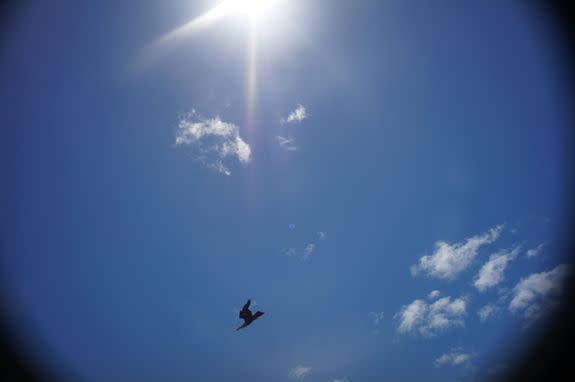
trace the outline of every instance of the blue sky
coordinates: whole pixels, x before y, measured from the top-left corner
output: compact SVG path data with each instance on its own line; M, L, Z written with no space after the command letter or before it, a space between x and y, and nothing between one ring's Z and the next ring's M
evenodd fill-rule
M274 0L254 19L240 8L198 20L221 1L170 1L30 2L16 13L2 43L0 103L5 187L2 197L2 230L6 289L13 302L14 325L31 352L86 381L230 381L453 381L487 377L510 366L560 300L562 280L570 271L570 260L560 256L571 180L566 132L569 112L562 80L563 66L546 19L519 2L445 2L433 5L422 2ZM238 312L248 297L266 314L251 326L237 333Z

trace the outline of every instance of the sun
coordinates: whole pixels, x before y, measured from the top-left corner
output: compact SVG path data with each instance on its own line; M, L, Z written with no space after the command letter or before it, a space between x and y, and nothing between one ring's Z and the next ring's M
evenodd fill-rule
M257 19L261 17L270 10L273 6L274 0L229 0L222 3L222 5L227 11L231 13L242 14L248 17L253 20Z
M273 0L239 0L238 2L240 7L246 14L253 18L257 18L260 15L267 9L270 7Z

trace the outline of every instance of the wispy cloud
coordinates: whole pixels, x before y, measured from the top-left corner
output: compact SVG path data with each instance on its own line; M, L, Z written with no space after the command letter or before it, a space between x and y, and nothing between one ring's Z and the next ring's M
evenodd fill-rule
M372 320L373 328L372 334L377 335L380 333L379 324L383 321L384 317L384 312L370 312L369 314Z
M411 272L414 276L421 272L427 274L428 276L443 279L455 279L458 274L466 269L472 262L477 255L480 247L491 243L498 239L503 228L503 225L498 225L481 235L477 235L470 238L463 242L452 244L443 241L439 241L434 244L436 248L433 254L429 256L424 256L420 258L418 264L411 266Z
M306 367L302 365L299 365L290 370L290 376L298 380L302 380L311 370L311 367Z
M500 307L495 304L490 303L485 305L478 311L478 315L481 322L484 322L496 315L500 310Z
M371 312L368 314L372 317L373 321L373 325L378 326L383 319L384 317L384 312Z
M296 257L300 258L300 260L304 261L308 259L316 250L318 241L314 240L303 247L299 247L286 248L282 249L282 253L286 256L292 257ZM324 240L327 238L327 234L324 232L318 232L318 240Z
M541 244L536 247L537 248L527 250L526 255L529 258L535 257L537 256L541 253L544 246L544 243Z
M312 243L308 243L305 247L301 248L293 248L283 249L283 251L284 255L292 257L298 257L302 260L304 261L308 259L315 251L316 247L316 244Z
M228 162L230 158L235 158L242 164L246 164L250 162L251 158L251 147L239 136L239 127L231 123L222 121L219 117L211 118L202 118L194 109L192 112L185 115L179 121L175 142L176 146L186 145L190 147L198 160L205 164L206 166L226 175L231 175Z
M442 355L434 361L434 366L437 368L448 365L452 366L465 365L463 364L469 365L470 359L471 359L471 355L462 351L464 350L460 348L456 348L451 350L451 352Z
M303 249L304 257L308 257L309 256L315 251L316 245L312 243L310 243Z
M506 250L501 250L496 253L491 255L489 259L481 268L475 278L473 284L478 291L482 292L499 284L504 280L504 273L508 263L515 259L519 253L521 247L517 246L510 251Z
M348 382L350 381L346 378L342 378L344 379L335 379L331 381L333 382Z
M281 147L288 151L296 151L297 149L294 138L290 137L277 136L278 141Z
M430 304L426 303L424 300L418 299L407 305L403 306L400 310L394 317L399 320L398 332L402 333L417 332L426 337L432 336L443 330L453 326L464 326L464 319L466 315L466 299L462 297L453 300L448 295Z
M281 120L282 123L300 122L306 118L307 116L305 107L300 104L298 104L295 110L294 110L289 114L287 118Z
M440 294L440 291L438 290L435 290L431 291L428 295L428 299L433 299L437 298Z
M528 324L539 318L549 310L555 307L559 304L558 298L562 293L565 280L570 273L571 267L566 264L562 264L547 272L535 273L523 278L517 283L512 292L513 296L508 308L513 314L521 314L527 324Z

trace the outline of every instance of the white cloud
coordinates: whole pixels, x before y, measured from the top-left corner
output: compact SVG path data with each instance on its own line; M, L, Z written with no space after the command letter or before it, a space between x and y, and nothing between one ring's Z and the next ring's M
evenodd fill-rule
M303 251L304 255L305 258L309 257L315 250L316 245L312 243L310 243L305 247Z
M478 311L478 315L481 322L484 322L498 313L500 309L497 305L493 304L490 303L485 305Z
M300 104L298 104L298 105L295 110L294 110L290 113L286 119L282 119L281 122L283 123L300 122L306 118L307 116L305 107Z
M526 278L522 278L512 290L513 297L509 305L509 310L513 313L521 314L526 321L531 322L543 315L547 311L555 307L558 303L557 298L563 291L563 285L566 278L570 273L570 266L566 264L562 264L549 271L545 272L531 274Z
M378 326L381 321L383 320L384 316L384 312L369 312L370 316L372 316L373 320L373 324L376 326Z
M520 247L518 246L509 251L507 250L501 250L496 253L491 255L489 259L481 268L474 280L474 285L477 290L481 292L493 287L500 283L504 280L504 273L508 263L515 259L520 251Z
M346 378L342 378L344 379L335 379L331 381L333 382L348 382L350 381Z
M294 247L292 248L282 249L283 254L287 256L298 257L302 260L306 260L316 251L317 245L317 239L316 242L309 243L302 248L298 248ZM327 238L327 232L317 232L320 241Z
M235 158L242 164L246 164L250 162L251 158L251 147L239 136L239 127L231 123L225 122L218 117L209 119L201 118L194 109L192 112L185 115L179 121L175 142L176 146L183 145L187 145L191 147L196 155L196 159L200 161L210 168L226 175L232 174L226 162L231 158Z
M281 146L285 149L289 151L296 151L297 149L297 145L296 147L295 140L291 137L276 136L280 145Z
M464 364L468 364L471 358L470 354L464 353L462 349L457 348L448 353L444 354L438 358L434 362L434 366L437 368L441 367L445 365L456 366Z
M446 296L435 301L435 302L428 304L423 300L417 299L411 303L402 307L395 317L399 319L398 331L401 333L418 332L422 335L427 337L435 335L438 332L453 326L464 326L464 319L466 315L466 299L462 297L452 300L450 296Z
M300 365L299 365L295 367L289 372L290 376L296 379L301 380L311 371L311 367L307 367Z
M526 254L527 257L530 258L538 256L541 253L544 246L544 243L542 243L535 248L533 249L529 249Z
M503 225L498 225L482 235L477 235L470 238L463 242L452 244L441 241L435 243L436 248L434 252L431 256L424 256L419 259L419 263L411 267L411 273L415 276L420 272L424 272L429 276L442 279L454 279L458 274L466 269L472 262L477 255L480 247L491 243L498 239L503 228Z
M315 252L316 246L314 243L310 243L305 246L306 247L300 248L293 248L283 249L283 251L284 255L289 256L298 257L302 260L306 260Z
M437 298L440 294L440 291L438 290L435 290L431 291L428 295L428 299L433 299Z
M399 328L399 332L409 332L413 330L424 322L427 313L428 307L424 301L420 300L414 300L410 305L404 306L396 316L399 316L400 321Z

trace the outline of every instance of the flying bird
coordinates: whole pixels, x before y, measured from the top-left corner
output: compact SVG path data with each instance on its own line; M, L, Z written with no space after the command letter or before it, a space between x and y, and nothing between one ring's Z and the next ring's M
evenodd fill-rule
M258 318L262 316L265 312L257 311L254 315L249 309L249 308L251 301L249 298L246 304L245 304L239 314L239 318L243 319L244 323L239 327L235 330L239 330L249 325Z

